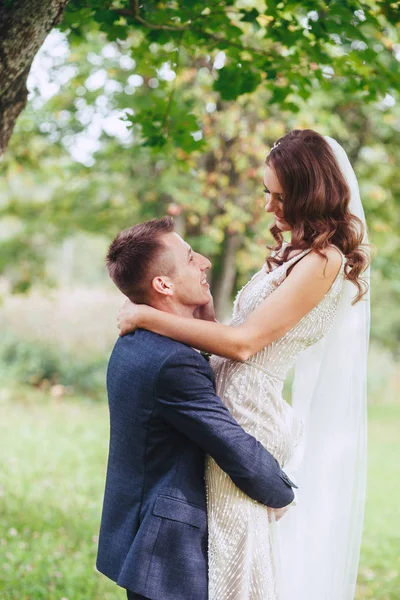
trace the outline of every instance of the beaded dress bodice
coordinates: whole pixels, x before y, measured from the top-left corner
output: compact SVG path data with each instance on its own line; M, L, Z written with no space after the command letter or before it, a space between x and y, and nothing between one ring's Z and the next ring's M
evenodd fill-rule
M320 340L328 331L333 321L343 287L345 262L343 258L341 268L333 284L325 297L288 332L243 363L220 357L212 357L211 364L215 372L218 393L240 424L266 446L283 466L290 457L293 440L300 434L301 424L296 419L291 408L283 399L281 395L284 380L299 354L309 346ZM265 264L262 268L237 295L234 305L231 326L239 326L285 279L289 268L310 251L306 249L269 273Z
M296 416L292 408L282 397L283 384L288 372L301 352L326 335L334 319L343 287L345 259L342 255L342 264L336 279L325 297L288 332L243 363L217 356L210 358L216 377L217 393L243 428L263 444L275 456L282 468L292 458L302 433L302 423ZM271 537L271 516L263 506L247 497L217 465L212 458L207 458L206 481L209 528L209 600L278 600L275 578ZM286 278L288 269L311 250L305 250L269 273L266 264L237 295L230 325L236 327L242 324L246 319Z

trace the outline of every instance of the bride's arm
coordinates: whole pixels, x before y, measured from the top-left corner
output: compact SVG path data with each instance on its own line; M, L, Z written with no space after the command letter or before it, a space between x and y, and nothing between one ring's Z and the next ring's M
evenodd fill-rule
M298 262L284 282L253 311L242 325L233 327L213 322L177 316L142 305L128 311L123 317L124 325L122 334L139 327L166 336L204 351L240 361L244 361L275 340L279 338L293 327L315 306L321 301L330 288L341 266L341 257L335 249L327 249L328 262L316 253L312 252Z

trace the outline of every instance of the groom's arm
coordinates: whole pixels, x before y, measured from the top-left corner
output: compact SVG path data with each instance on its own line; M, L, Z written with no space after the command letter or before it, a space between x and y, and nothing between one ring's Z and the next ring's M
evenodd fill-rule
M156 385L156 400L162 417L174 427L196 443L208 454L214 458L217 463L232 479L235 484L248 495L262 504L274 508L280 508L292 503L294 496L291 482L279 466L275 458L252 436L246 433L232 416L215 392L210 368L204 358L194 352L183 349L166 359L160 371Z

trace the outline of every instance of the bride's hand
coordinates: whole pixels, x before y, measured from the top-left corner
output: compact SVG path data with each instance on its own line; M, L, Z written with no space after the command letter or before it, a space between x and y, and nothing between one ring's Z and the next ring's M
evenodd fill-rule
M139 305L132 302L128 299L120 309L118 313L117 320L117 325L119 329L119 335L121 336L125 335L134 331L141 326L141 319L143 312L146 307L143 305Z
M202 306L196 309L193 316L197 319L215 322L216 320L215 315L213 298L211 297L210 302L209 300L208 304Z
M276 509L268 508L269 520L271 523L273 520L277 522L278 521L286 514L289 509L290 505L279 509Z

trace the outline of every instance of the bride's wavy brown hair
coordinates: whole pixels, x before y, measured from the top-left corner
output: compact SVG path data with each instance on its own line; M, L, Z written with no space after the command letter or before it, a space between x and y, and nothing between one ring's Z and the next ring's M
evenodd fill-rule
M365 228L361 220L349 212L350 191L330 146L323 136L312 130L293 130L277 141L266 160L266 164L274 170L283 190L283 214L285 221L291 226L291 242L284 249L280 259L271 255L266 259L270 270L274 264L279 266L285 262L293 250L304 250L310 247L319 254L327 258L324 250L331 245L337 246L347 258L345 269L345 278L353 282L359 290L352 304L360 300L368 290L368 284L360 277L370 263L370 246L363 243ZM266 248L275 253L281 250L284 239L281 230L275 225L269 228L277 244Z

